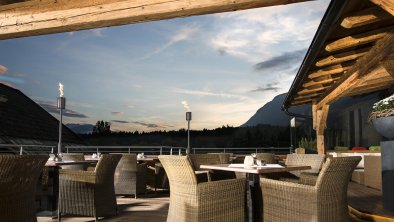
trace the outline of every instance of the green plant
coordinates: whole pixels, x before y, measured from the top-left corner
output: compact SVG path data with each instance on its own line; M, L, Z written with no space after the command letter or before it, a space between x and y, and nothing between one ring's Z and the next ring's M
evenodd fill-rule
M339 151L344 150L349 150L349 147L341 146L335 146L334 149L335 150Z
M369 149L371 151L380 151L381 150L381 146L370 146Z
M370 122L377 118L390 116L394 116L394 94L391 96L379 101L373 105L373 109L369 117L369 120Z
M307 138L303 137L299 142L299 147L300 147L311 150L316 150L317 148L317 144L316 139L310 139L308 140Z

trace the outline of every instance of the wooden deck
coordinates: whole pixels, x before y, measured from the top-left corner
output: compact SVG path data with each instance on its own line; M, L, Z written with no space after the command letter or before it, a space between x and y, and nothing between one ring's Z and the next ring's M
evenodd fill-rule
M169 194L165 193L160 193L158 194L149 194L140 198L136 199L132 197L131 198L119 197L117 198L119 209L119 214L115 217L105 219L104 217L101 221L124 222L128 221L133 222L165 222L166 220L169 203ZM390 218L394 220L394 214L383 209L381 199L381 191L363 186L353 182L349 183L348 196L349 205L362 212L379 215ZM64 216L61 220L66 222L79 221L94 221L94 218L90 217L76 217ZM53 222L58 221L55 219L43 218L39 218L37 222Z

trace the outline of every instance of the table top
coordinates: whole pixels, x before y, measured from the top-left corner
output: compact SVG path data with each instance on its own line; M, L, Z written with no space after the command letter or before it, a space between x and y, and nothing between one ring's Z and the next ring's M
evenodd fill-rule
M48 160L45 165L45 166L50 167L55 167L65 165L81 165L93 163L95 163L99 160L93 160L77 161L56 161Z
M268 164L265 166L258 166L246 167L242 165L244 164L218 164L216 165L201 165L200 168L203 169L220 170L227 171L240 172L256 174L272 173L283 172L293 171L300 170L306 170L311 169L311 166L289 166L291 165L282 166L278 164Z

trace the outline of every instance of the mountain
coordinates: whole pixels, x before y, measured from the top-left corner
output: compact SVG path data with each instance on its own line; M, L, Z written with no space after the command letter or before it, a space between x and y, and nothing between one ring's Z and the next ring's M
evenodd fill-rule
M75 133L78 134L83 134L92 133L92 128L93 130L94 125L90 124L81 124L69 123L71 124L67 124L65 125Z
M275 126L288 126L290 121L290 117L283 111L281 109L283 103L286 97L287 93L274 96L273 100L267 103L262 107L245 123L241 127L251 126L255 126L259 124L267 124ZM293 112L298 114L311 115L311 109L310 105L307 105L289 109L290 112Z

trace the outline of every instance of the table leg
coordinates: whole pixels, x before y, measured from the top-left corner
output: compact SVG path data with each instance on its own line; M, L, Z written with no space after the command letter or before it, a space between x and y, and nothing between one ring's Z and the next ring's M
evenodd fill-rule
M248 217L248 221L251 222L261 222L263 218L262 213L262 197L260 185L260 178L259 174L246 173L247 181L247 197Z

